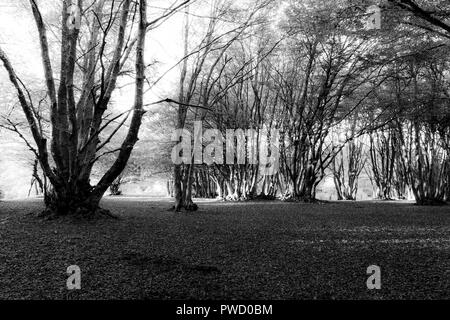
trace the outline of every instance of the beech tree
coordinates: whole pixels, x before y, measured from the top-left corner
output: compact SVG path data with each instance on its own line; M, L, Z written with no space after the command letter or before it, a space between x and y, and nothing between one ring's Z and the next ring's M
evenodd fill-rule
M370 135L370 143L369 152L372 172L368 175L371 177L372 183L376 188L376 198L384 200L392 200L395 196L394 191L394 185L397 178L396 176L397 160L400 156L400 151L398 143L398 140L395 129L388 129L378 131Z
M332 173L338 200L356 200L358 189L358 180L366 162L365 146L361 138L356 138L349 141L344 146L336 155L330 165L330 168ZM356 125L356 121L354 121L350 126L350 138L356 135L355 129Z
M257 0L243 8L226 1L217 0L212 2L209 20L204 35L193 49L189 49L190 38L188 12L186 14L184 33L184 54L186 58L182 62L180 75L179 92L177 99L178 108L176 125L178 129L187 127L187 119L212 121L214 127L223 130L227 124L217 120L217 115L223 112L221 105L231 91L240 86L249 75L255 67L249 67L254 61L254 57L248 57L238 66L232 64L233 57L239 54L236 48L242 49L242 42L245 37L250 37L250 29L259 23L258 14L269 6L273 2L269 0ZM197 173L204 172L205 166L194 164L193 155L186 156L191 159L190 163L175 164L173 174L173 190L175 201L174 210L196 210L197 206L192 199L192 187L195 183L197 195L201 189L197 183L199 177L207 185L211 185L211 178L221 190L221 184L214 173L226 167L214 165L215 170L209 167L207 176ZM239 17L232 22L229 18L230 13L234 13ZM212 194L211 189L205 193ZM236 60L242 57L237 56Z
M138 133L144 113L143 106L143 92L145 77L144 53L146 32L153 25L147 21L147 0L134 1L126 0L120 2L103 0L86 2L81 0L74 4L69 0L62 1L60 19L61 43L59 76L55 76L50 54L47 28L36 0L29 1L39 36L39 40L49 106L51 133L50 141L40 125L35 105L28 95L25 83L21 81L5 51L0 48L0 58L15 90L23 112L27 120L34 142L34 146L30 145L38 160L44 174L52 187L45 193L46 214L59 215L75 214L88 215L106 212L98 207L104 193L123 170L138 139ZM90 178L93 165L102 156L101 152L125 121L124 114L109 119L105 114L109 105L119 77L133 49L136 53L135 70L136 77L134 105L131 110L132 115L127 134L120 147L113 152L118 155L95 187L91 185ZM99 137L106 127L121 118L120 126L102 142ZM137 35L133 35L133 28L137 23ZM117 29L112 40L112 29Z
M280 105L281 109L280 126L282 132L281 145L280 171L285 189L284 198L303 201L314 201L316 188L326 175L326 171L344 146L333 144L331 136L334 129L351 115L359 110L377 87L384 81L380 73L381 65L373 64L368 55L374 46L363 33L347 31L359 27L347 19L347 8L326 3L324 8L315 6L310 1L293 1L288 13L288 17L285 29L291 34L291 39L285 54L278 63L275 77L277 85L280 89Z

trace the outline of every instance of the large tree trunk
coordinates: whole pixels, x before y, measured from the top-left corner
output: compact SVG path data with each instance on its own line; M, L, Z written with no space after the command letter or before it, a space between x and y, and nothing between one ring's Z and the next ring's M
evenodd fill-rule
M104 1L99 1L96 6L91 31L91 44L96 43L84 57L84 64L88 68L80 70L84 73L81 98L76 104L74 90L74 76L76 72L77 46L81 44L78 38L80 30L78 25L71 26L66 22L71 18L67 10L72 1L64 0L61 16L62 43L61 50L61 66L58 91L53 76L45 25L35 0L30 1L40 38L42 60L44 68L48 95L51 104L50 117L52 132L51 150L55 167L50 166L47 149L47 142L34 109L32 101L27 100L19 80L6 54L0 49L0 57L17 92L18 98L31 130L37 149L33 149L45 175L52 186L45 196L46 213L59 216L63 215L80 214L89 216L102 211L99 207L100 200L106 191L125 168L134 146L138 140L138 134L143 115L143 91L145 76L144 52L146 31L148 26L146 15L147 0L139 0L139 29L136 44L136 89L133 113L127 134L119 149L115 150L118 154L113 164L106 172L95 187L90 185L91 166L102 156L97 154L112 138L124 123L126 118L110 137L100 144L99 134L110 124L119 117L105 123L103 116L108 106L123 64L122 58L130 51L132 46L125 47L126 33L130 10L131 0L124 0L120 6L112 9L121 11L116 43L113 52L112 60L109 66L102 65L101 83L97 87L96 68L98 60L104 59L103 55L106 44L107 31L101 26ZM98 45L99 30L103 31L103 37ZM79 12L83 12L82 1L78 1Z
M173 207L175 211L179 211L183 209L190 211L194 211L198 209L197 205L192 202L192 175L191 164L174 164L174 169L173 173L174 177L174 193L175 203ZM190 100L190 91L185 89L185 84L187 73L187 59L184 59L180 78L179 97L179 102L181 103L178 108L177 121L177 129L183 129L185 125L188 108L184 104L189 104ZM188 49L189 13L187 8L186 10L185 16L184 37L184 55L188 57ZM190 155L188 156L192 158L194 156Z

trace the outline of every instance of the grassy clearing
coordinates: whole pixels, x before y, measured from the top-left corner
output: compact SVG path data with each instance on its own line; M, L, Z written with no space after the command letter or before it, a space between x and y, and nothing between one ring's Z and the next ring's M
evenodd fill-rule
M232 203L203 202L198 212L178 213L167 211L170 205L167 201L116 198L104 200L103 205L119 216L121 220L103 220L95 222L42 221L26 214L41 210L42 205L39 201L9 202L0 203L0 299L188 299L325 299L450 298L450 207L421 207L406 203L376 202L350 202L319 204L307 204L272 202ZM66 291L66 267L76 264L82 269L82 291ZM373 264L380 265L382 272L382 291L368 291L366 287L366 268Z

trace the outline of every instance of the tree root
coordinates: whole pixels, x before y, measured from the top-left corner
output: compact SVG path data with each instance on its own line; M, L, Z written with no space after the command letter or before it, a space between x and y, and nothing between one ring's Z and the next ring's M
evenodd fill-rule
M187 203L185 203L178 208L176 208L175 206L171 206L173 207L168 211L182 212L180 211L193 212L198 210L198 205L191 201Z
M249 200L256 200L269 201L273 201L277 200L277 197L272 195L261 194L253 197L249 197Z
M273 201L277 200L277 197L269 195L265 195L262 194L258 195L247 195L235 196L237 195L228 196L224 198L222 197L216 199L226 202L238 202L259 201Z
M286 202L311 203L324 203L324 202L317 199L305 196L296 196L288 195L290 196L285 196L282 200Z
M102 219L106 218L109 219L120 220L120 218L112 213L108 210L98 207L94 209L87 208L82 206L72 210L68 210L63 212L49 208L47 208L43 211L37 214L37 217L46 220L66 219L73 220L89 220L87 221Z
M426 198L424 199L416 200L416 205L421 206L444 206L448 204L446 201L439 199Z

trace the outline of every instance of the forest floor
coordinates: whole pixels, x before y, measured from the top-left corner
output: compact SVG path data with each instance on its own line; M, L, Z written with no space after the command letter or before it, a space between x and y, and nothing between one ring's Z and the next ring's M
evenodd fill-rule
M403 202L353 202L309 204L270 202L231 203L200 201L198 212L178 213L168 211L170 204L167 199L158 201L142 198L110 198L103 201L103 206L119 216L119 220L107 219L96 221L69 222L62 220L45 221L27 214L43 209L40 201L0 202L0 299L275 299L397 299L450 298L450 206L422 207ZM81 267L81 290L68 291L66 287L66 268L72 264ZM367 290L367 268L370 264L381 267L381 290Z

